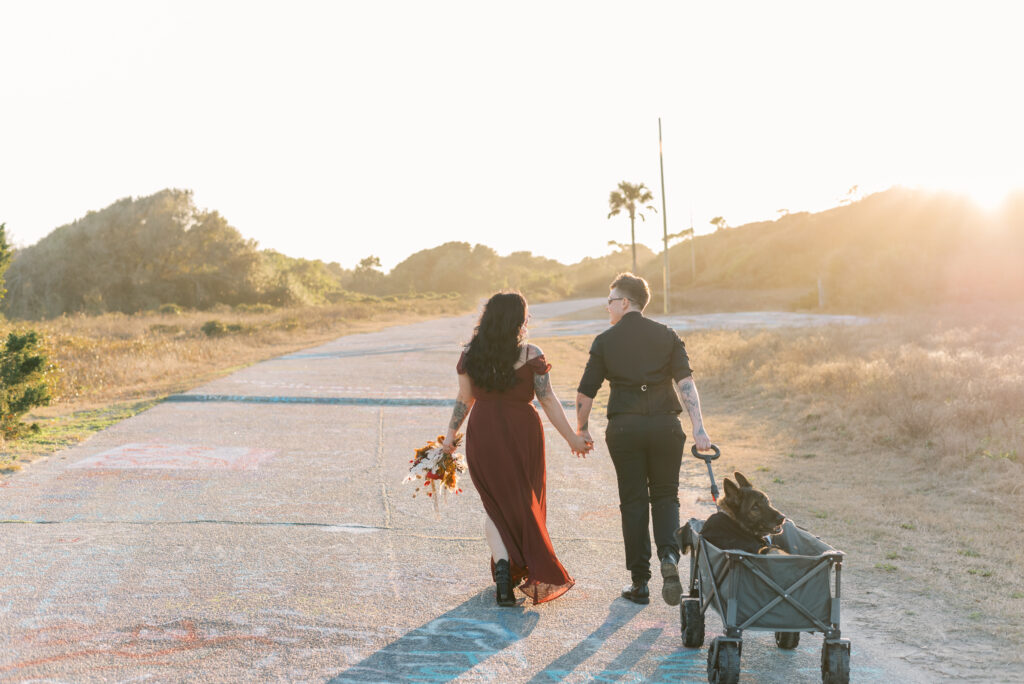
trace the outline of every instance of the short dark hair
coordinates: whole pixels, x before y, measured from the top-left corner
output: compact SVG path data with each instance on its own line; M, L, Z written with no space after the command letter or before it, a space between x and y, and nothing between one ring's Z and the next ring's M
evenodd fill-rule
M626 296L626 298L638 305L641 311L644 309L650 300L650 289L646 280L629 272L619 273L610 285L610 289L617 289Z

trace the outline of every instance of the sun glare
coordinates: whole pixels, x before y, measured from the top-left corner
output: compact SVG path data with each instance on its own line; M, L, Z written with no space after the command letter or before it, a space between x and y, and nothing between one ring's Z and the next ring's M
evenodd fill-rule
M983 210L990 212L999 210L1013 190L1024 188L1024 180L1017 183L1010 182L1006 179L976 178L967 178L955 183L945 185L942 189L948 190L966 195Z

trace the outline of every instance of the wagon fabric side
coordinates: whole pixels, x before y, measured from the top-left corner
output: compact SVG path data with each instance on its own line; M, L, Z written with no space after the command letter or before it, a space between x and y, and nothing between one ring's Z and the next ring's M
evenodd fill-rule
M834 565L842 561L842 553L787 520L782 532L772 538L773 543L792 555L762 555L733 550L721 550L702 538L694 540L701 547L696 559L705 609L710 606L718 613L727 628L761 631L807 631L832 632L839 624L839 586L833 597L830 575ZM700 527L700 521L691 521L691 529Z

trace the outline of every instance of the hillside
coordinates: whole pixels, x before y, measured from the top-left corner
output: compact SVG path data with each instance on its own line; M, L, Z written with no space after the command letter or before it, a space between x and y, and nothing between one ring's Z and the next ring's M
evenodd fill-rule
M874 311L938 303L951 300L1017 299L1024 290L1024 192L1012 198L1002 212L988 214L961 196L895 188L825 212L791 214L774 221L753 223L697 237L693 244L696 266L695 289L725 289L733 292L762 293L779 290L792 293L792 308L816 308L820 278L829 310ZM670 248L671 282L681 287L675 293L681 299L691 282L691 243L687 241ZM660 288L662 265L660 256L640 269L656 290Z
M500 288L518 288L535 301L604 294L613 275L630 267L629 249L568 265L524 251L502 257L486 245L451 242L413 254L386 274L370 256L353 270L317 260L296 259L270 250L261 250L216 212L196 208L190 191L165 190L148 197L124 199L55 230L36 245L16 251L8 273L4 313L13 318L46 318L74 312L140 312L171 304L193 310L219 306L318 304L354 298L429 296L453 293L472 300ZM1013 197L1000 213L986 213L961 196L893 188L851 204L816 213L799 213L722 230L674 245L669 251L674 311L702 307L811 309L819 306L819 285L829 311L882 311L944 302L1017 299L1024 290L1024 192ZM638 244L638 270L650 281L659 303L662 289L663 257Z
M169 304L196 309L209 308L217 304L235 305L265 303L274 305L324 303L337 288L345 272L337 266L315 261L298 260L270 251L259 251L254 240L247 240L217 212L197 209L190 191L167 189L147 197L121 199L70 224L59 227L36 244L16 252L6 276L8 295L3 304L4 313L13 318L47 318L75 312L100 313L110 311L132 313Z

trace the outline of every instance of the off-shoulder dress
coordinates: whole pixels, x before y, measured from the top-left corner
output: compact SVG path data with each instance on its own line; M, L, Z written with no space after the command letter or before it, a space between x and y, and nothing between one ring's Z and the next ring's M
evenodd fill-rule
M487 513L498 529L510 557L512 583L536 604L558 598L575 584L555 555L546 526L546 473L544 432L540 417L533 405L535 375L547 374L551 367L542 355L529 360L516 370L516 381L512 388L504 392L490 392L473 385L474 404L467 423L466 456L471 478ZM465 351L457 364L458 373L465 374Z

